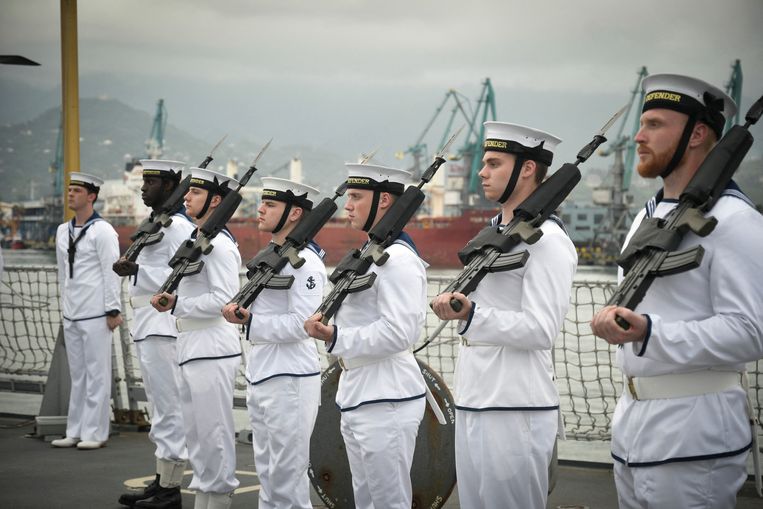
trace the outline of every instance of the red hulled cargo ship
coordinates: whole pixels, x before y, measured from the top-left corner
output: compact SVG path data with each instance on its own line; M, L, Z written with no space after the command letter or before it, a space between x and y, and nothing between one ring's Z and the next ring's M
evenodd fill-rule
M457 255L458 251L485 226L496 212L489 210L471 209L456 217L418 217L411 221L405 230L413 239L422 258L434 268L462 268ZM326 251L326 266L335 266L349 250L360 247L367 238L365 233L353 230L349 226L346 219L340 218L329 221L318 234L314 240ZM228 223L228 227L238 243L244 263L257 254L269 242L270 234L259 232L254 220L234 219ZM119 235L121 252L125 251L130 244L130 236L136 229L135 225L115 226Z

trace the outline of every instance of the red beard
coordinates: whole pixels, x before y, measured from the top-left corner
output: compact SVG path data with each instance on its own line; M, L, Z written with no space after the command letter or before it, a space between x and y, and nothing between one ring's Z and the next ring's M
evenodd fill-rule
M674 155L677 147L677 143L661 153L656 153L651 149L647 147L639 147L639 150L648 152L646 160L640 159L637 168L639 175L644 178L654 179L658 177L664 172Z

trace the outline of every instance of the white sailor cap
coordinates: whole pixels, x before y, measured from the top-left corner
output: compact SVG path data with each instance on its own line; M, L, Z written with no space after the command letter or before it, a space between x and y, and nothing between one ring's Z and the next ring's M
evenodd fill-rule
M205 189L213 193L219 194L223 196L227 195L230 190L238 188L239 183L234 179L223 174L212 171L208 169L194 167L190 167L191 175L190 186Z
M551 165L555 148L562 140L552 134L522 125L503 122L489 121L484 123L485 131L485 140L482 147L486 151L496 151L519 155L547 166Z
M100 188L104 183L103 179L93 175L79 172L71 172L69 185L74 185L84 187L93 192L98 192Z
M377 190L397 195L401 195L411 180L411 173L405 170L394 168L375 165L355 163L345 163L348 173L348 178L346 182L348 188Z
M181 176L182 171L185 167L186 163L177 161L165 160L144 159L140 161L143 171L143 176L148 177L171 178L169 179L179 180Z
M296 205L306 210L311 210L313 205L312 196L318 195L319 191L313 187L286 179L274 177L261 177L263 188L262 195L262 199L274 200Z
M718 88L703 81L692 77L673 74L655 74L645 77L642 81L642 88L645 94L642 112L656 108L675 110L690 116L694 116L696 120L705 123L713 129L719 138L722 134L726 119L733 117L737 111L737 107L733 100L728 95Z

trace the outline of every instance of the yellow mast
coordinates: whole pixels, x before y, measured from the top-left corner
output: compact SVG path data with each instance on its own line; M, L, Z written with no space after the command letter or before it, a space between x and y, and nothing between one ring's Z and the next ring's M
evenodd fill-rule
M61 16L61 47L62 89L63 141L64 154L63 169L63 202L64 220L68 222L73 216L73 212L69 210L67 192L70 172L80 172L80 148L78 74L77 2L77 0L60 0Z

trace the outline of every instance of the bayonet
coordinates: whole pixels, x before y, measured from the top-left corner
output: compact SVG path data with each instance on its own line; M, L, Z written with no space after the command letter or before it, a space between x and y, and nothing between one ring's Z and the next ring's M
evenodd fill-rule
M601 144L602 144L608 140L604 135L615 122L627 111L629 104L627 104L616 112L604 125L598 133L594 135L594 139L577 154L577 160L576 165L587 160Z
M250 167L254 167L264 153L269 147L270 145L273 140L273 138L271 138L262 148L255 158Z
M628 109L631 103L625 105L608 120L597 134L599 136L604 136L611 127Z
M377 147L367 154L363 154L363 158L361 160L359 164L367 164L374 156L377 152L379 148L380 147Z
M435 157L436 158L442 158L447 152L451 145L460 134L464 128L463 124L449 139L443 146Z
M207 168L208 164L213 160L213 156L212 155L216 149L220 146L227 137L226 133L211 150L204 160L199 166L201 168Z

